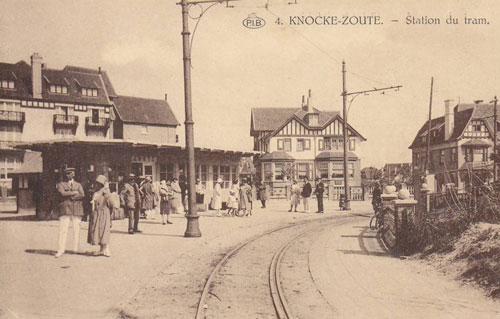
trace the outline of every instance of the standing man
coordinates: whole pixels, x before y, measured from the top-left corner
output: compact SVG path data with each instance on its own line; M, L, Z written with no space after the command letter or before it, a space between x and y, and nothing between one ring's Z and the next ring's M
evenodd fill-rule
M125 215L128 216L129 222L128 230L129 234L134 234L134 230L138 228L138 225L140 213L140 209L137 208L137 200L138 202L137 193L135 179L135 174L129 174L127 181L124 185L124 188L121 193L121 201L125 211Z
M309 182L307 177L304 177L304 185L302 190L302 194L301 194L303 198L304 211L307 213L309 213L309 198L311 197L312 191L312 187L310 183Z
M258 197L260 199L262 206L262 208L266 208L267 193L266 190L266 184L259 180L257 180L256 185Z
M316 181L315 193L317 197L318 209L317 213L324 213L323 202L323 194L325 189L325 185L322 182L321 177L318 177L317 176Z
M57 184L56 188L60 196L59 211L60 230L59 231L59 246L55 258L59 258L64 254L66 245L67 233L70 221L72 222L73 232L74 232L73 245L73 249L76 254L78 252L80 224L81 219L84 214L82 201L84 197L84 192L81 184L74 180L75 172L74 168L66 168L64 172L63 181Z
M188 211L187 198L187 191L188 187L185 175L180 175L179 180L179 184L181 191L181 202L185 213L189 212Z

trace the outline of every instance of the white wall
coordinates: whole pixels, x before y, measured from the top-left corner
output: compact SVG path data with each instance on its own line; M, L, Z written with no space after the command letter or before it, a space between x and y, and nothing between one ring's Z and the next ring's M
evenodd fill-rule
M147 134L143 134L143 129L141 124L131 124L123 123L123 138L127 140L132 140L143 141L152 143L165 144L170 144L175 143L176 137L176 127L156 126L151 125L147 125Z

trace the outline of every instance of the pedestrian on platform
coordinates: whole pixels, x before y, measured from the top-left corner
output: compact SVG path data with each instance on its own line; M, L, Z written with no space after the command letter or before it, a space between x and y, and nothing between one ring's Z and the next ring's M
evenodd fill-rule
M256 185L257 195L259 199L261 201L262 207L260 208L266 208L267 193L266 188L266 184L259 180L257 180Z
M120 194L121 198L121 203L124 209L125 213L129 220L128 229L129 234L134 234L135 230L139 232L138 228L140 213L140 208L138 207L140 200L140 194L137 185L135 181L136 176L133 174L129 174L127 181L124 185L124 187Z
M55 255L56 259L60 257L64 254L66 245L67 233L70 221L72 222L73 232L73 249L74 253L77 253L79 249L79 235L81 218L84 214L82 201L85 195L82 185L74 180L75 172L75 168L66 168L64 171L63 181L58 183L56 186L57 191L60 195L59 212L59 219L60 223L59 234L59 241L58 250Z
M171 213L175 214L179 214L180 212L180 207L182 206L181 195L182 191L180 186L179 183L179 179L175 177L172 181L170 185L172 193L172 200L171 198L172 203L170 207L172 208L172 209Z
M221 187L222 182L223 182L221 178L218 178L216 183L214 187L211 204L212 209L216 210L217 215L215 215L219 217L222 216L220 210L222 207L222 197L221 199L222 191L222 185Z
M317 177L316 180L315 195L316 193L317 199L318 209L317 213L324 213L323 200L323 195L325 190L325 186L321 179L321 177Z
M204 203L205 186L203 184L200 179L201 178L197 178L196 181L195 187L196 199L196 204L201 205L205 204Z
M312 187L310 183L309 182L307 177L304 177L304 183L301 194L303 198L304 211L305 213L309 213L309 200L311 196L312 192Z
M240 210L244 210L244 216L251 216L252 214L252 190L251 186L247 183L247 179L243 178L240 186L239 195L239 208Z
M91 203L92 207L92 211L89 217L88 239L88 243L92 245L100 245L100 250L92 255L103 255L110 258L111 255L109 246L110 240L111 213L114 209L115 203L113 203L112 197L109 188L105 187L106 183L106 177L100 174L96 179L94 189L95 191L93 195Z
M150 176L147 176L141 185L140 190L142 195L141 204L143 211L144 209L146 219L153 219L154 207L154 199L155 195L153 189L151 178Z
M187 197L187 193L188 187L186 177L185 175L180 175L179 180L179 184L181 191L181 201L183 209L183 210L186 214L188 211Z
M169 218L170 214L170 208L168 204L169 200L169 196L172 197L172 191L168 186L166 181L162 180L160 183L159 193L160 197L160 213L162 217L162 223L163 225L168 224L172 224L172 223Z
M290 191L291 195L290 200L290 208L289 212L293 212L291 211L297 212L297 207L300 202L300 198L301 190L300 186L298 185L296 180L293 180L292 185Z

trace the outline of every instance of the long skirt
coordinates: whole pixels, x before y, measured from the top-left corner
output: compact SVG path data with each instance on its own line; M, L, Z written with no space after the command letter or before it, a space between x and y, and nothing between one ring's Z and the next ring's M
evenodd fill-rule
M169 205L167 200L163 200L163 198L160 202L160 214L163 215L169 215L170 213Z
M110 222L111 224L110 216L110 212L107 208L99 211L91 213L89 222L88 243L93 245L108 244L110 241Z

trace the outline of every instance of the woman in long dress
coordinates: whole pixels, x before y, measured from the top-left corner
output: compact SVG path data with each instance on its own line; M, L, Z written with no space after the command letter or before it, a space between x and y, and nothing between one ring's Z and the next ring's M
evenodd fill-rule
M251 209L252 211L252 189L250 185L248 184L246 179L242 179L242 183L240 187L239 194L239 209L245 211L244 216L251 216L252 214Z
M171 197L171 188L170 191L165 180L161 180L159 189L160 201L160 213L162 217L162 223L163 225L168 224L172 224L172 223L169 218L170 212L170 207L168 206L168 202L169 194ZM165 220L166 217L166 222Z
M110 241L110 233L111 217L110 213L115 206L112 200L112 197L109 189L105 187L106 181L106 176L100 175L96 178L95 187L96 190L93 195L91 203L92 207L92 211L89 217L88 243L92 245L100 245L100 250L93 255L103 255L107 257L111 256L109 245Z
M294 179L291 187L291 191L290 208L289 212L293 212L291 211L297 212L297 207L300 201L300 197L301 189L297 184L297 181L295 180Z
M222 199L221 197L222 193L222 189L221 185L222 183L222 179L218 178L215 186L214 187L212 199L211 203L212 209L216 209L217 214L216 216L220 217L221 215L220 210L222 207Z
M152 218L153 218L154 198L154 193L151 181L151 179L148 175L145 179L144 183L141 185L140 189L143 195L142 200L142 209L145 210L145 215L147 219Z

